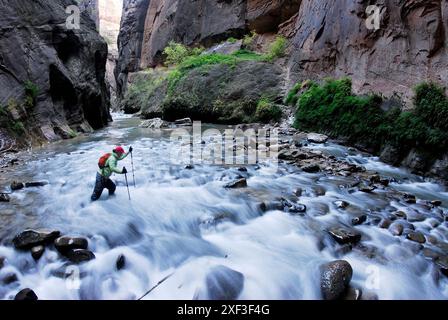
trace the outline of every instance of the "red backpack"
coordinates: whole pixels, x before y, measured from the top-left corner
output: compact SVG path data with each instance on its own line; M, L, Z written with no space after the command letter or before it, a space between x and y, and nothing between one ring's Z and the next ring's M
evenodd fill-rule
M100 169L102 169L106 168L106 164L108 160L112 154L110 153L108 153L104 155L99 159L98 165Z

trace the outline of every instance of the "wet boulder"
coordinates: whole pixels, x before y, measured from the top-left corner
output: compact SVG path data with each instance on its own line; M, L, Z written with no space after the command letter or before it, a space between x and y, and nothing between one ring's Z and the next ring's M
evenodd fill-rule
M334 202L335 206L339 209L343 209L347 208L350 204L347 202L343 200L338 200Z
M438 267L442 273L446 276L448 276L448 256L441 256L443 257L438 257L435 262Z
M49 184L47 183L49 182L43 181L37 181L33 182L26 182L25 185L26 188L37 187L42 187Z
M13 240L13 243L16 249L24 250L28 250L40 245L44 245L50 243L60 236L60 231L42 231L30 230L26 230L21 233L15 236Z
M406 234L406 238L414 242L421 243L421 244L426 242L425 236L420 232L412 231L411 231Z
M6 258L2 256L0 256L0 268L1 270L4 266L4 265Z
M116 269L119 271L125 268L126 264L126 257L122 254L120 254L116 261Z
M155 118L147 120L146 120L142 122L139 126L141 128L158 129L165 128L169 127L169 126L168 122L165 121L160 118Z
M62 254L64 254L71 250L76 249L87 249L88 245L88 240L84 238L78 237L70 237L64 236L59 238L58 238L54 241L54 245L57 250Z
M361 300L362 296L362 290L359 288L355 288L350 286L347 291L344 297L344 300L352 301L356 301Z
M321 171L321 169L319 165L315 164L309 164L311 165L307 165L301 168L302 170L303 171L307 173L317 173Z
M308 135L307 133L307 138L308 142L312 143L316 143L321 144L325 143L328 141L329 137L325 135L316 133L309 133Z
M403 233L404 229L403 224L397 223L395 222L390 225L389 230L390 233L395 236L401 236Z
M90 261L94 259L95 259L95 255L91 251L84 249L73 249L65 253L65 255L72 263L79 264Z
M9 202L10 200L10 196L8 194L0 193L0 202Z
M3 276L1 281L4 285L8 285L17 282L19 280L16 273L9 273L4 276Z
M324 300L336 300L342 297L346 293L353 274L353 270L351 266L347 261L341 260L337 260L323 265L320 267L321 275L320 282L321 292Z
M383 218L378 225L378 227L384 229L388 229L392 223L393 222L389 219L385 218Z
M215 300L237 300L242 291L244 286L244 275L241 273L225 266L220 265L213 268L210 271L206 276L205 287L204 289L198 291L195 296L195 299L204 300L204 299Z
M413 222L421 222L425 220L426 219L425 215L422 214L418 212L408 212L407 216L407 220L412 223Z
M363 185L359 186L358 190L365 193L372 193L376 188L375 186L367 185Z
M352 225L360 225L367 221L367 215L363 214L361 215L359 215L353 218L352 219Z
M10 186L11 190L14 191L20 190L24 188L26 186L21 182L19 182L13 181Z
M438 200L434 200L430 202L432 206L437 207L438 207L442 205L442 201Z
M21 301L37 301L38 299L38 298L34 291L28 288L26 288L17 293L14 299L14 300Z
M355 230L344 227L333 227L328 230L328 232L333 238L335 240L340 244L354 244L358 243L361 239L361 234Z
M42 245L38 245L40 246L33 247L31 250L31 254L34 260L39 260L41 258L45 251L45 247Z
M301 204L297 204L287 199L282 199L281 202L284 211L293 214L297 214L306 212L307 208L305 205Z
M230 189L246 188L247 186L247 180L244 178L234 181L231 182L225 185L225 188Z

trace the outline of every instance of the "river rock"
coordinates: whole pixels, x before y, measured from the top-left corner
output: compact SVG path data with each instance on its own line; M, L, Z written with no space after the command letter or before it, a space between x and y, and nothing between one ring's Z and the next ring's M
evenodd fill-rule
M317 173L321 171L321 169L319 165L315 164L310 164L301 168L302 170L303 171L307 173Z
M402 219L407 219L407 216L405 212L401 211L398 211L394 213L395 216Z
M202 299L217 300L237 300L242 291L244 286L244 275L241 273L225 266L220 265L212 268L210 272L207 274L205 282L206 286L205 290L201 290L195 295L195 299L204 300Z
M60 231L42 231L30 230L26 230L21 233L15 236L13 240L13 243L16 249L27 250L40 245L44 245L50 243L60 236Z
M39 260L41 258L45 251L45 247L41 245L39 246L33 247L31 250L31 254L34 260Z
M424 248L422 251L423 256L427 259L429 260L433 260L433 261L438 259L440 255L439 253L433 250L428 248Z
M0 193L0 202L9 202L10 200L10 196L8 194Z
M411 194L404 194L403 197L403 199L406 203L411 204L415 204L416 202L416 196Z
M347 261L342 260L338 260L323 265L320 267L321 273L321 278L320 283L321 291L322 295L325 300L335 300L341 298L342 296L347 290L353 274L353 270L351 266Z
M359 187L358 190L365 193L371 193L377 188L374 186L369 186L363 185Z
M246 188L247 186L247 180L244 178L237 180L229 183L225 185L225 188L233 189L242 188Z
M116 261L116 268L118 271L124 269L126 265L126 257L122 254L120 254Z
M421 244L426 242L425 236L421 233L421 232L411 231L406 234L406 238L410 240Z
M95 256L91 251L83 249L75 249L73 250L69 250L65 255L70 261L76 264L78 264L89 261L95 259Z
M367 220L367 215L360 215L355 217L353 217L351 223L352 221L352 225L359 225L363 223Z
M350 286L347 291L344 297L344 300L355 301L361 300L362 296L362 290L359 288L355 288Z
M37 187L41 187L49 184L47 183L49 182L43 181L38 181L34 182L26 182L25 185L26 188Z
M38 299L38 298L34 291L28 288L26 288L17 293L14 299L14 300L21 301L37 301Z
M328 136L321 134L313 133L309 133L308 135L307 133L307 138L308 142L313 143L315 143L322 144L327 142L329 138Z
M10 186L10 187L12 191L16 191L24 188L26 186L21 182L19 182L13 181Z
M438 200L434 200L430 202L432 206L437 207L442 205L442 201Z
M412 223L413 222L421 222L425 220L427 218L424 215L418 212L408 212L407 216L407 220Z
M402 224L398 223L392 223L389 228L390 233L395 236L401 236L403 234L404 228Z
M302 213L306 212L307 208L306 206L302 204L298 204L294 203L291 201L286 199L282 199L281 203L282 203L284 212L288 212L293 214L298 213Z
M440 269L442 273L446 276L448 276L448 256L443 256L438 258L437 258L435 262L436 264Z
M295 190L294 188L293 194L298 197L301 197L303 193L303 189L301 188L296 188Z
M0 256L0 271L4 266L4 265L6 258L2 256Z
M87 249L88 245L88 240L84 238L76 237L69 237L65 236L59 238L54 241L54 245L57 250L61 253L64 254L70 250L75 249Z
M392 223L393 222L389 219L383 218L378 225L378 227L384 229L388 229L389 227Z
M169 127L169 126L168 122L165 121L160 118L155 118L147 120L146 120L142 122L139 126L141 128L158 129L165 128Z
M347 208L350 204L347 202L342 200L338 200L333 203L335 204L337 208L342 209L343 209Z
M354 244L358 243L361 239L361 234L355 230L346 228L344 227L334 227L328 230L329 233L338 243L343 244L347 244L349 243Z
M175 125L180 126L192 126L193 124L192 120L189 118L185 118L181 119L175 120Z

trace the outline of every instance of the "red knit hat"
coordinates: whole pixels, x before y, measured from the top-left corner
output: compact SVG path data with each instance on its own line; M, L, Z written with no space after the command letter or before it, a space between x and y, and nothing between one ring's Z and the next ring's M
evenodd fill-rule
M118 146L119 147L116 147L113 151L118 154L124 154L125 152L125 151L122 147Z

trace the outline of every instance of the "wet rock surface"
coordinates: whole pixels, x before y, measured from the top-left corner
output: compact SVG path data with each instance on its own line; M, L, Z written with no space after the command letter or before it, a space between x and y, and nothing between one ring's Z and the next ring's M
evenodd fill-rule
M213 267L207 275L205 280L206 286L205 290L201 290L196 294L195 299L226 300L237 300L242 291L244 286L244 275L241 273L225 266L217 266Z
M38 298L34 291L28 288L26 288L17 293L14 299L14 300L21 301L34 301L38 300Z
M346 261L342 260L338 260L325 264L320 267L321 273L321 286L320 284L323 299L328 300L336 300L342 297L348 288L350 282L353 274L353 270L350 264Z
M27 230L14 237L13 242L14 246L18 249L27 250L40 245L50 243L60 235L60 231L45 231Z

